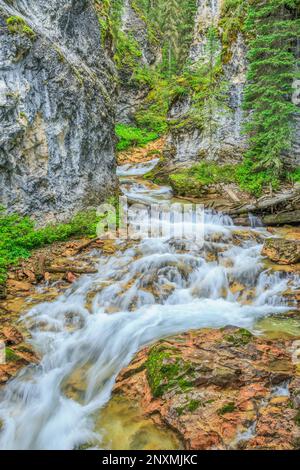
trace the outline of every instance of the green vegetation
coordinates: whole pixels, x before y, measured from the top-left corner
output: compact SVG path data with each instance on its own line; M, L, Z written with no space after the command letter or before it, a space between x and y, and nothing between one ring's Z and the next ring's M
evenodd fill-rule
M119 140L117 146L117 150L120 151L126 150L131 147L138 146L143 146L151 141L155 140L160 136L154 132L150 132L135 127L122 124L116 125L116 134Z
M199 400L197 400L194 399L190 401L187 407L188 411L193 412L197 410L200 407L201 403Z
M222 415L234 412L236 409L235 403L231 402L222 407L222 408L218 410L218 414L221 415Z
M192 399L191 401L184 405L176 408L176 413L177 411L178 416L180 416L185 413L188 412L192 413L196 411L200 406L205 406L205 403L202 402L198 400Z
M169 182L178 195L183 196L189 195L195 197L200 196L205 186L221 183L230 183L236 181L236 167L233 165L225 165L221 166L214 163L206 162L202 162L195 165L188 169L169 175Z
M10 266L17 265L20 260L28 258L32 250L55 242L64 241L72 237L77 237L86 236L92 238L96 236L96 230L104 217L97 216L96 211L93 210L78 214L72 218L71 222L45 226L44 228L36 229L34 221L28 217L24 217L17 214L7 214L2 208L0 211L0 285L6 281L7 270ZM108 201L113 203L115 201Z
M246 152L241 183L244 188L259 194L264 185L268 184L274 186L278 185L279 179L283 174L284 166L284 154L291 149L293 130L293 113L298 111L296 106L291 102L293 80L296 74L294 45L300 31L300 21L297 17L296 9L300 6L296 0L264 0L250 2L244 28L249 38L248 45L249 49L248 58L250 63L247 77L248 81L245 92L244 109L250 111L249 119L245 127L245 131L249 137L249 150Z
M299 170L288 173L284 166L284 154L290 150L293 132L293 117L296 107L291 101L293 80L296 76L295 42L300 30L299 5L296 0L224 0L219 21L210 25L199 23L199 32L207 37L203 58L196 63L191 63L187 57L193 34L193 18L196 12L196 0L131 0L131 6L144 25L149 47L162 50L161 61L150 66L144 65L139 36L122 30L121 22L124 0L97 1L102 40L111 50L122 81L126 86L149 91L135 115L136 126L132 128L118 127L116 132L120 138L118 150L126 149L131 145L143 145L152 139L151 134L162 135L171 127L174 133L197 128L208 138L210 143L207 154L211 154L214 135L220 117L230 112L228 104L228 84L224 77L223 68L232 59L232 46L241 32L247 40L249 67L243 106L248 116L244 131L248 138L249 146L243 162L234 172L234 181L243 189L259 197L265 187L278 188L281 179L286 177L292 181L299 181ZM190 100L189 110L177 120L169 118L168 113L173 103L188 95ZM184 174L172 176L173 183L181 188L187 182ZM201 182L202 178L192 175L196 182Z
M291 180L292 182L297 183L295 182L300 182L300 168L295 169L293 172L289 172L287 175L287 178Z
M34 31L28 26L23 18L16 16L10 16L6 21L7 27L8 25L8 30L13 34L23 34L27 36L31 39L35 39L36 35Z
M252 333L245 329L242 328L235 332L231 335L225 336L225 340L231 343L235 346L244 346L248 344L252 341L253 337Z
M189 389L192 385L192 380L193 370L190 364L182 359L179 355L175 355L173 350L167 348L161 345L156 345L150 351L146 365L148 381L154 397L159 397L171 389L179 387L181 391Z
M20 358L13 350L9 348L5 348L5 355L6 361L11 362L20 360Z
M168 129L167 115L171 104L182 91L182 85L176 81L185 65L193 30L193 23L192 19L196 12L196 0L158 0L154 2L150 0L131 0L131 6L145 26L149 47L155 49L160 48L162 52L162 58L160 62L152 66L145 66L142 60L142 51L136 35L122 31L121 26L121 18L124 0L106 0L102 2L96 1L99 14L99 19L103 43L112 50L114 61L119 71L120 80L128 86L135 89L146 88L149 92L136 115L136 133L138 128L143 132L155 133L162 136ZM124 150L123 144L119 143L118 150ZM143 139L138 137L138 145L141 140L143 146ZM121 131L117 128L117 134Z

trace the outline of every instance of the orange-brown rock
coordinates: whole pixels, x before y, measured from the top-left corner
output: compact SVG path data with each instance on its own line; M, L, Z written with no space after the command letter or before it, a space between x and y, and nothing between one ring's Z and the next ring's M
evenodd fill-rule
M296 240L292 240L277 238L271 238L266 240L264 246L262 254L270 259L270 260L279 264L285 265L299 263L300 261L300 241Z
M254 337L246 330L234 328L226 328L222 330L205 330L188 333L162 341L138 354L128 368L122 372L118 378L114 392L140 402L145 416L151 416L155 421L168 426L179 433L186 449L294 449L300 447L300 424L298 407L300 406L300 378L289 351L292 343L287 341L271 341Z

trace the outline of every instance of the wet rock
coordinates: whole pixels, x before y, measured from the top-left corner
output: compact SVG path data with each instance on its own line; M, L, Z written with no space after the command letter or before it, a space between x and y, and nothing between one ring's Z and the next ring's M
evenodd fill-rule
M114 392L140 402L144 415L166 424L179 433L187 449L199 450L216 449L294 449L300 437L300 428L297 424L297 411L292 404L290 397L297 397L300 389L296 372L289 349L293 342L283 340L271 341L255 337L246 330L229 327L221 330L205 330L187 333L173 338L169 338L139 353L128 368L121 373L117 380Z
M288 240L276 238L266 239L264 246L262 254L267 257L272 261L282 265L294 264L300 262L300 241L292 240Z
M2 336L4 340L7 345L17 345L23 342L23 336L17 328L13 326L5 326L2 331L0 335L1 336Z
M0 194L0 202L14 211L32 214L43 224L54 219L64 220L75 212L90 206L96 206L114 191L116 186L114 146L114 98L116 94L115 68L103 50L98 20L92 0L64 0L27 0L27 1L1 2L0 11L0 76L1 103ZM23 19L27 28L32 28L32 36L16 30L13 34L7 26L6 20L13 15Z

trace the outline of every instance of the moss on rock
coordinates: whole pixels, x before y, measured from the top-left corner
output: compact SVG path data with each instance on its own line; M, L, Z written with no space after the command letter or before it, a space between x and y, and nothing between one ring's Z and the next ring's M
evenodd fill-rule
M31 39L35 39L36 35L36 34L26 23L24 19L18 16L12 16L8 18L7 17L6 23L8 27L9 32L12 34L22 34L27 36Z

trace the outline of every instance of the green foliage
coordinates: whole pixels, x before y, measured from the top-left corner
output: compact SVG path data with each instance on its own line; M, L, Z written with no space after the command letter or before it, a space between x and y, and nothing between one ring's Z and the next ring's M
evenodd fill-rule
M187 390L192 385L191 380L191 374L193 374L193 370L190 364L182 360L179 356L174 354L174 352L162 346L158 345L151 348L146 365L148 381L154 397L159 397L171 389L179 387L180 391Z
M218 165L214 163L202 162L196 165L195 165L188 169L169 175L170 183L178 195L185 196L192 196L197 197L201 195L205 186L221 183L228 183L235 182L236 167L232 165Z
M27 36L31 39L35 39L36 35L34 31L27 25L24 19L18 16L10 16L6 21L7 27L8 25L8 30L13 34L23 34Z
M143 146L151 141L155 140L160 136L154 132L148 132L145 130L140 129L135 127L122 124L118 124L116 127L116 134L119 139L117 146L117 151L122 151L134 146Z
M177 78L185 62L193 31L193 23L192 19L196 12L196 0L158 0L154 2L150 0L131 0L130 5L144 23L148 37L149 45L162 50L162 58L160 62L150 66L143 64L141 47L133 33L124 32L121 28L121 17L124 4L124 0L105 0L101 2L96 0L103 43L108 44L113 51L114 60L119 70L120 80L129 87L140 88L149 87L149 93L135 117L137 126L150 132L154 132L160 135L166 132L168 127L167 116L170 105L178 92L180 93L180 88L177 84Z
M300 167L299 167L292 172L287 173L287 178L293 182L296 183L296 182L300 182Z
M196 13L196 0L156 0L155 2L150 0L136 0L132 2L136 11L145 23L150 34L150 41L158 42L162 51L162 60L158 67L164 77L170 77L178 74L185 63L192 37L194 24L193 19Z
M300 31L300 21L297 17L296 10L297 4L295 0L256 0L250 2L245 25L245 30L249 37L249 49L248 58L250 63L247 77L248 81L245 92L244 109L250 111L248 122L245 126L245 131L249 136L249 149L245 155L244 173L241 177L242 184L253 188L257 194L265 184L273 184L283 172L284 160L284 154L291 149L293 130L293 113L298 112L297 107L291 102L293 79L295 75L295 64L294 45Z
M252 333L245 329L242 328L230 335L226 336L225 335L225 340L231 343L235 346L244 346L248 344L253 338L253 337Z
M244 164L238 166L236 172L236 182L239 184L240 188L258 197L261 196L264 187L270 187L275 190L279 188L280 180L270 169L264 170L259 170L248 158L242 163Z
M236 409L235 403L231 402L222 407L222 408L218 410L218 414L220 415L224 415L225 414L234 412Z
M237 40L238 34L242 32L244 28L244 23L246 16L248 5L248 0L225 0L222 4L222 8L220 17L219 26L221 31L222 53L222 62L225 64L231 60L232 56L231 46Z
M13 350L9 348L5 348L5 357L6 361L11 362L15 362L19 360L20 360L20 358Z
M0 211L0 283L5 282L7 270L11 265L17 265L20 260L28 258L32 250L57 241L64 241L73 236L88 236L92 237L96 235L96 228L100 220L95 211L88 211L84 213L77 214L69 223L50 225L36 230L34 221L27 217L23 217L17 214L7 214L2 208Z
M168 127L167 117L170 105L175 93L174 83L167 79L155 74L154 82L146 98L140 108L135 117L138 125L150 131L153 131L161 135L167 131Z
M188 411L193 412L197 410L200 407L201 403L199 400L197 400L194 399L190 401L187 407Z

